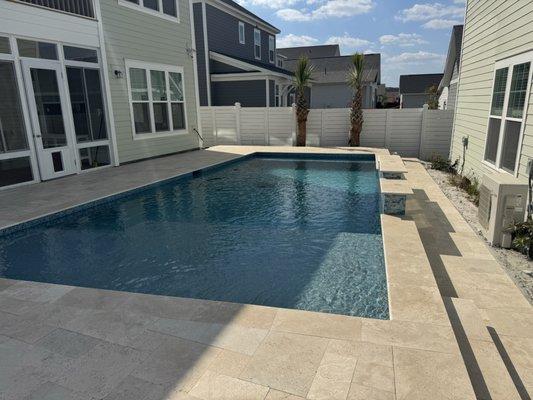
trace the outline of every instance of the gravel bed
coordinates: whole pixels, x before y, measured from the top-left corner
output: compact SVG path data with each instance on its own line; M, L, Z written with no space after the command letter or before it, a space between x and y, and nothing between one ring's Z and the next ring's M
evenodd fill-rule
M526 271L533 271L533 261L529 261L526 256L513 250L490 246L481 233L481 227L478 221L477 212L477 206L470 201L468 196L465 192L458 188L449 184L448 179L449 174L441 171L431 169L427 163L426 168L429 174L466 220L477 234L487 245L493 255L531 304L533 304L533 276L529 275Z

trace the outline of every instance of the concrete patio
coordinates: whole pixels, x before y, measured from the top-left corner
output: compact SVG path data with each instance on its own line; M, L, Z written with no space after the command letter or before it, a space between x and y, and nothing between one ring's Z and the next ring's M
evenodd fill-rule
M353 400L410 399L530 399L533 393L533 309L473 231L416 160L406 162L408 184L412 190L405 217L382 216L391 319L387 321L258 306L111 291L0 279L0 399L139 399L148 400L267 399L348 399ZM350 149L220 146L208 150L186 153L0 192L0 228L109 195L259 151L354 152ZM357 149L366 152L386 154L383 150Z

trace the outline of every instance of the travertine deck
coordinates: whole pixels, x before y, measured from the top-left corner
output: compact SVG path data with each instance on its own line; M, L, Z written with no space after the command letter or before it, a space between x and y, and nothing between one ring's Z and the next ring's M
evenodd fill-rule
M414 191L405 217L382 216L382 221L387 267L391 321L385 321L257 306L137 294L0 279L0 399L8 399L200 399L436 399L524 399L533 392L533 310L420 164L409 162L406 176ZM153 181L196 169L259 149L250 147L220 147L209 150L173 156L0 193L0 225L6 225ZM259 150L313 151L342 152L342 149L269 148Z

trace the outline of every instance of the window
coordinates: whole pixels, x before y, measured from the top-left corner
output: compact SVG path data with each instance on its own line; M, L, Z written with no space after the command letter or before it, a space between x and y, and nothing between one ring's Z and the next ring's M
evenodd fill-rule
M531 61L533 57L533 51L513 58L496 63L496 69L494 77L492 96L485 147L484 160L498 168L514 174L517 166L525 113L526 100L531 78Z
M256 29L254 29L254 55L256 59L260 60L261 58L261 34L260 30Z
M269 61L270 63L274 63L275 61L275 40L274 36L269 36Z
M17 39L17 43L19 54L22 57L39 58L44 59L57 60L58 58L56 45L52 43L40 42L22 39Z
M96 50L89 49L70 46L65 45L63 48L65 60L84 62L94 63L98 63L98 58Z
M277 67L282 68L283 68L283 61L281 57L278 57L277 62Z
M186 129L185 106L183 87L183 73L181 68L177 67L161 65L150 65L139 62L127 62L128 75L131 101L132 125L135 136L168 134Z
M275 106L280 108L281 104L280 89L279 84L275 84Z
M165 18L165 19L178 20L179 15L178 8L178 0L118 0L119 4L128 7L132 8Z
M0 37L0 53L9 54L11 54L11 50L9 40L9 38L5 37Z
M239 21L238 26L239 43L241 44L245 44L245 27L244 23Z

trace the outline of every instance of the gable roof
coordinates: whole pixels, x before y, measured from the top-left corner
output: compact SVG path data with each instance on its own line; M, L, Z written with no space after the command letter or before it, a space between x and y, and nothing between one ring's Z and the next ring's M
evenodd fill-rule
M338 44L331 45L305 46L298 47L280 48L276 49L278 53L286 57L290 60L297 59L304 55L311 59L317 58L330 57L340 56L340 49Z
M314 58L309 61L314 68L314 71L312 75L313 83L321 84L326 83L346 83L347 75L352 66L351 56L339 56L333 57ZM381 71L381 54L364 54L364 61L363 82L373 82L380 83ZM284 61L284 66L288 69L292 71L294 70L298 61L297 59Z
M249 17L258 21L277 33L280 33L280 30L271 24L250 11L236 2L232 0L212 0L214 4L218 2L224 4L242 13L247 15ZM195 0L195 2L199 2L197 1Z
M400 77L400 94L417 94L426 93L428 89L432 86L438 86L443 76L442 72L435 74L424 74L402 75Z
M457 65L460 61L461 49L462 44L463 32L463 25L456 25L452 27L452 32L448 49L447 59L445 64L444 75L439 85L439 91L448 86L450 83L456 63Z

